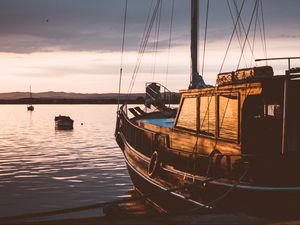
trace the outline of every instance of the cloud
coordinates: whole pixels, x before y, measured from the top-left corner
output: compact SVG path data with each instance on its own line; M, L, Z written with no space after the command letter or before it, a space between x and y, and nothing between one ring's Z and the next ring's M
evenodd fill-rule
M0 17L0 52L30 53L42 51L120 51L121 47L124 7L125 1L117 0L36 0L1 0ZM300 18L298 11L300 7L300 1L292 0L283 1L275 0L264 0L264 6L266 27L271 36L278 33L277 24L285 24L284 28L290 37L296 37L300 35L297 22ZM157 1L143 0L128 0L128 12L126 34L126 43L125 47L127 51L136 51L138 48L150 8ZM212 42L223 39L231 34L233 26L227 7L226 1L213 0L210 4L208 39ZM190 28L189 27L190 1L175 0L174 22L172 42L172 46L188 45ZM168 48L169 29L171 13L171 1L163 1L162 11L159 48ZM200 38L203 38L203 32L205 13L205 2L200 0L200 10L201 14L200 19L201 25ZM249 17L252 2L246 2L245 11L246 12L245 22ZM148 41L152 42L154 39L153 34ZM293 29L294 33L290 34Z
M31 53L37 51L45 51L55 49L81 51L91 50L108 49L113 48L119 40L122 14L121 12L120 1L99 1L91 0L87 1L73 0L51 1L29 0L24 1L20 0L5 0L1 1L0 16L0 51L8 52L27 53Z
M50 1L40 0L2 0L0 11L0 52L31 53L41 51L52 51L56 50L75 51L120 51L121 47L124 7L125 1L115 0L54 0ZM135 51L138 49L150 8L152 9L156 1L142 0L128 0L128 14L126 28L126 50ZM175 0L174 23L172 42L173 46L187 44L189 37L189 20L190 6L189 1L185 1ZM160 33L160 48L167 48L171 13L171 1L163 1L161 18ZM150 42L154 40L153 33L149 40Z

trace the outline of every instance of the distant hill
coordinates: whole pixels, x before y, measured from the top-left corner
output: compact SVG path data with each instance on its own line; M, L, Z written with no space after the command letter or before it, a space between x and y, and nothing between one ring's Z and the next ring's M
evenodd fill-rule
M30 95L29 92L20 92L0 93L0 104L114 104L118 103L118 93L107 93L101 94L95 93L89 94L66 92L61 92L47 91L49 92L32 93L32 98L29 98ZM145 101L145 93L135 93L131 94L120 94L120 103L143 104ZM180 93L171 93L171 103L178 104L180 97Z
M97 93L78 93L58 92L54 92L50 91L48 92L32 93L32 99L29 98L30 95L29 92L20 92L0 93L0 104L117 104L118 94L116 93L105 93L101 94ZM120 103L125 103L140 104L144 103L145 93L134 93L132 94L120 94ZM175 98L173 98L172 103L178 103L180 94L175 94Z
M48 92L32 93L32 97L35 99L39 98L40 99L107 99L118 98L118 94L116 93L105 93L101 94L97 93L82 93L62 92L56 92L50 91ZM9 93L0 93L0 100L11 100L26 99L30 97L29 92L11 92ZM144 97L145 93L135 93L131 94L122 94L120 95L120 99L135 99L138 97Z
M101 94L95 93L90 94L84 93L79 93L57 92L50 91L48 92L32 93L32 99L29 98L30 95L29 92L20 92L0 93L0 104L117 104L118 94L116 93L105 93ZM143 103L145 94L143 93L135 93L131 94L120 94L120 103L126 102L129 103Z

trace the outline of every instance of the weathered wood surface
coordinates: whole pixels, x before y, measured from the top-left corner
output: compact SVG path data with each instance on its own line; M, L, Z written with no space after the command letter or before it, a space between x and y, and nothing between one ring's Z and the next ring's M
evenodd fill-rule
M256 83L237 84L219 87L211 88L192 89L184 90L180 90L180 93L183 94L192 94L211 95L217 93L230 93L234 91L241 91L239 90L249 91L251 88L251 93L249 94L260 94L261 92L262 83L260 82L254 82Z

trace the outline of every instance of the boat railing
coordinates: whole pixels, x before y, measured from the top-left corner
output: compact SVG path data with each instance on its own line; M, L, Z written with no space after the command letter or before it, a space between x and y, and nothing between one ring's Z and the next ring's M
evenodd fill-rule
M125 113L126 116L128 116L128 109L127 104L123 104L120 108L120 112L123 113Z
M153 152L157 146L157 141L158 133L141 127L137 125L132 121L128 118L127 104L125 104L120 107L119 116L122 123L120 126L119 131L121 131L124 136L126 140L130 145L136 149L142 149L144 154L150 157ZM234 154L230 153L222 153L221 155L226 158L227 157L237 157L250 158L255 158L254 154L248 154L238 153ZM164 141L166 149L168 149L174 153L179 152L177 153L183 155L186 153L182 149L178 149L170 148L168 141ZM203 157L208 159L212 156L205 154L198 152L196 152L197 157ZM187 156L191 152L186 152ZM220 155L219 153L215 156Z
M256 156L252 154L234 153L236 154L228 153L222 153L216 150L212 152L216 153L204 154L199 152L193 153L184 151L181 149L175 149L170 147L170 143L168 139L168 135L164 135L160 133L149 130L139 126L132 120L127 116L127 105L123 105L120 109L118 115L119 119L118 130L123 136L129 146L137 150L143 155L150 158L154 151L160 150L159 151L163 150L165 156L167 155L166 159L166 163L173 166L176 161L178 155L188 160L192 157L196 157L199 162L205 160L208 166L207 170L210 173L219 173L222 169L221 163L224 170L224 165L226 165L226 170L230 176L232 169L231 164L232 160L234 160L247 169L251 164L251 163Z
M285 75L294 75L292 74L298 75L300 72L300 71L299 67L291 68L291 61L294 60L299 60L300 58L300 57L281 57L279 58L267 58L255 59L256 62L263 61L267 61L282 60L286 60L287 62L287 69Z
M162 85L158 83L154 82L147 82L146 85L146 93L145 104L148 108L151 105L159 109L165 107L167 104L170 109L170 105L175 102L176 102L177 98L178 100L179 94L170 91L169 89Z
M128 118L127 105L123 105L120 109L119 113L120 121L122 121L119 126L119 130L124 136L126 140L134 149L138 149L145 155L149 157L150 157L153 152L155 148L155 144L156 132L150 131L138 126Z

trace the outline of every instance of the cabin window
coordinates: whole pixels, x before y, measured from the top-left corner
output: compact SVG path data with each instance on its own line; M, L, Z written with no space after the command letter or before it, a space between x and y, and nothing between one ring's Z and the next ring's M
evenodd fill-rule
M200 132L205 134L214 136L215 135L216 119L215 120L216 115L215 96L201 96L200 99L200 124L199 122L200 128Z
M197 127L197 122L196 124L197 116L197 98L195 97L187 97L183 99L183 101L180 112L177 122L176 126L179 127L187 129L196 131Z
M282 110L280 105L278 104L266 104L265 107L265 115L273 117L277 119L281 119L282 117Z
M238 95L236 94L224 94L219 96L219 119L218 123L219 131L219 136L223 138L234 140L238 141Z

